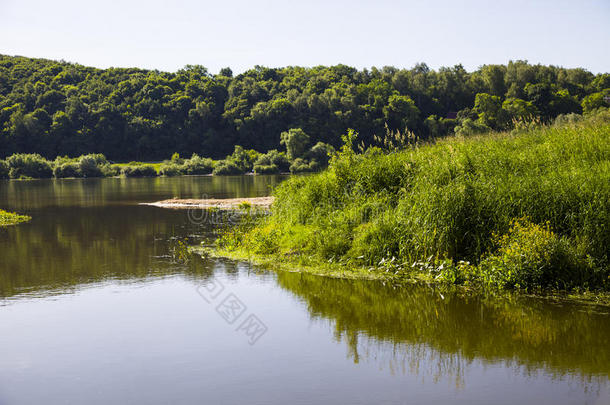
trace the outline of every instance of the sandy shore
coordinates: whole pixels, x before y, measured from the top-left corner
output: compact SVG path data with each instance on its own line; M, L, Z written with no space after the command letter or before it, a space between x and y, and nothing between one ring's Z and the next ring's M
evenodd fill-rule
M222 199L171 199L149 203L141 203L141 205L150 205L164 208L179 209L206 208L229 209L239 209L242 204L249 204L251 207L265 209L269 209L274 200L274 197L269 197L240 198Z

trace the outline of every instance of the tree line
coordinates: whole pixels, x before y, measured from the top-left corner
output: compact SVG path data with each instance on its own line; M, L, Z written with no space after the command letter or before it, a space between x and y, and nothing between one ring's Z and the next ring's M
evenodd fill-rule
M547 122L562 114L583 114L610 105L610 73L594 74L582 68L571 69L512 61L505 65L485 65L470 73L460 65L433 70L421 62L410 69L388 67L359 70L345 65L328 66L270 68L259 66L235 76L228 67L213 75L204 66L188 65L174 73L132 68L100 69L59 61L0 55L0 158L19 153L36 153L50 159L60 156L75 157L99 152L112 161L146 160L155 161L169 158L174 151L186 157L194 153L216 159L236 153L235 145L265 153L285 147L291 165L317 167L314 157L341 145L341 136L351 128L359 132L359 141L373 145L377 136L394 131L409 132L423 140L455 133L464 134L509 129L520 123L535 120ZM273 155L259 162L259 166L286 165L282 159L272 164Z

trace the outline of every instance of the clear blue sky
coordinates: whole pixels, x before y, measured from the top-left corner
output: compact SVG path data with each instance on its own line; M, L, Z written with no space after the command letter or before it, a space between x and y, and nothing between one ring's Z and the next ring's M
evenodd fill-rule
M610 71L610 0L536 1L470 1L312 0L296 2L287 0L201 0L0 0L0 53L65 60L98 67L139 67L174 71L188 64L204 64L213 74L226 65L239 73L257 64L272 67L292 65L310 66L343 63L360 68L389 65L408 68L420 61L434 68L462 63L469 71L487 63L506 63L510 60L525 59L537 63L586 68L596 73Z

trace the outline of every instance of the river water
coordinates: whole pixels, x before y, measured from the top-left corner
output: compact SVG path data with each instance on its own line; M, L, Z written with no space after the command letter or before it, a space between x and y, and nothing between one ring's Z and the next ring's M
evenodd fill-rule
M185 256L183 244L209 243L229 218L137 205L166 198L239 197L263 196L283 178L279 176L240 176L236 177L199 177L17 181L0 181L0 207L33 216L31 223L0 229L0 405L25 404L337 404L610 404L610 309L603 307L514 295L491 297L428 286L397 287L378 282L337 280L295 273L272 273L245 263Z

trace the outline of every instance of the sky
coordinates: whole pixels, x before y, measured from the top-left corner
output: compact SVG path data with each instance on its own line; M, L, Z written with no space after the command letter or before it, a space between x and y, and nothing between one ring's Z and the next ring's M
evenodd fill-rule
M461 64L470 72L482 65L518 60L568 67L583 67L595 73L610 72L610 0L499 1L455 0L451 1L333 0L284 1L270 0L119 0L0 0L0 54L47 58L98 67L138 67L173 72L189 64L204 65L212 74L228 66L237 74L257 65L270 67L332 65L341 63L359 68L390 65L400 68L410 68L418 62L424 62L433 69Z

